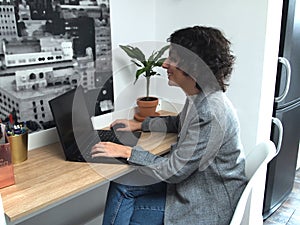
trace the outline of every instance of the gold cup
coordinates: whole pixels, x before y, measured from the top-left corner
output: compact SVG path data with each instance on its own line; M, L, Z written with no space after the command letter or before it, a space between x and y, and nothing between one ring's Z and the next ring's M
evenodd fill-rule
M28 132L27 132L20 135L10 136L8 137L11 149L12 163L15 164L22 162L26 160L28 155L28 146L27 148L28 140Z

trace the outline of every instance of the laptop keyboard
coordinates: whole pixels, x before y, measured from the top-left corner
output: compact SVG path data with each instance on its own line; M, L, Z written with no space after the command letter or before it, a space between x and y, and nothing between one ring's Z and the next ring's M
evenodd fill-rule
M106 142L111 142L119 144L122 144L119 140L115 133L111 130L97 130L98 134L99 138L100 136L101 141Z
M124 159L108 159L110 158L103 159L103 157L97 158L92 158L91 153L91 149L94 145L100 141L107 142L111 142L119 144L124 145L134 146L137 142L141 134L142 133L138 131L136 132L127 132L125 131L115 132L112 130L97 130L95 135L92 135L86 138L84 138L84 142L80 143L80 146L77 142L77 144L79 148L80 154L74 153L69 160L73 161L88 162L100 162L98 163L105 162L111 160L111 163L115 163L119 161L123 163L125 162Z

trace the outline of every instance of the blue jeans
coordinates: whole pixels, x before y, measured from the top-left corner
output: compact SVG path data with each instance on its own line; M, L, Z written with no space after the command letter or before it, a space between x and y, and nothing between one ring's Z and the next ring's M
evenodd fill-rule
M165 207L166 187L166 183L162 182L150 185L144 186L133 186L127 185L111 182L108 193L105 211L103 221L103 225L151 225L159 225L163 224L164 212Z

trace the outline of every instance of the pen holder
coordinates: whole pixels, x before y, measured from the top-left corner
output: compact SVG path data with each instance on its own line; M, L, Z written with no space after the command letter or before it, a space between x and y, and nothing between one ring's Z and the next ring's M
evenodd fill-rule
M22 162L26 160L28 155L28 146L27 148L28 140L28 132L22 134L13 136L8 136L8 138L11 148L12 163L15 164Z
M0 188L1 188L15 184L14 174L13 165L11 161L11 157L10 144L8 143L4 143L6 144L0 144Z

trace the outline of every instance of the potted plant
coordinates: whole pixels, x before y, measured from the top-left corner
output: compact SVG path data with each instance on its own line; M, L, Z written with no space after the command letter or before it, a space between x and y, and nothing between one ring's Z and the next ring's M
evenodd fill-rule
M149 95L150 83L150 78L155 75L161 75L153 69L156 67L161 67L166 58L162 57L165 52L169 47L169 45L162 47L160 50L152 52L148 59L146 59L145 55L138 47L134 47L129 45L123 46L125 45L120 45L120 48L125 51L125 53L133 60L131 60L138 68L135 75L134 85L142 74L146 79L146 96L137 99L138 111L134 116L135 120L142 121L148 116L154 116L159 114L155 112L158 104L158 97L153 97Z

